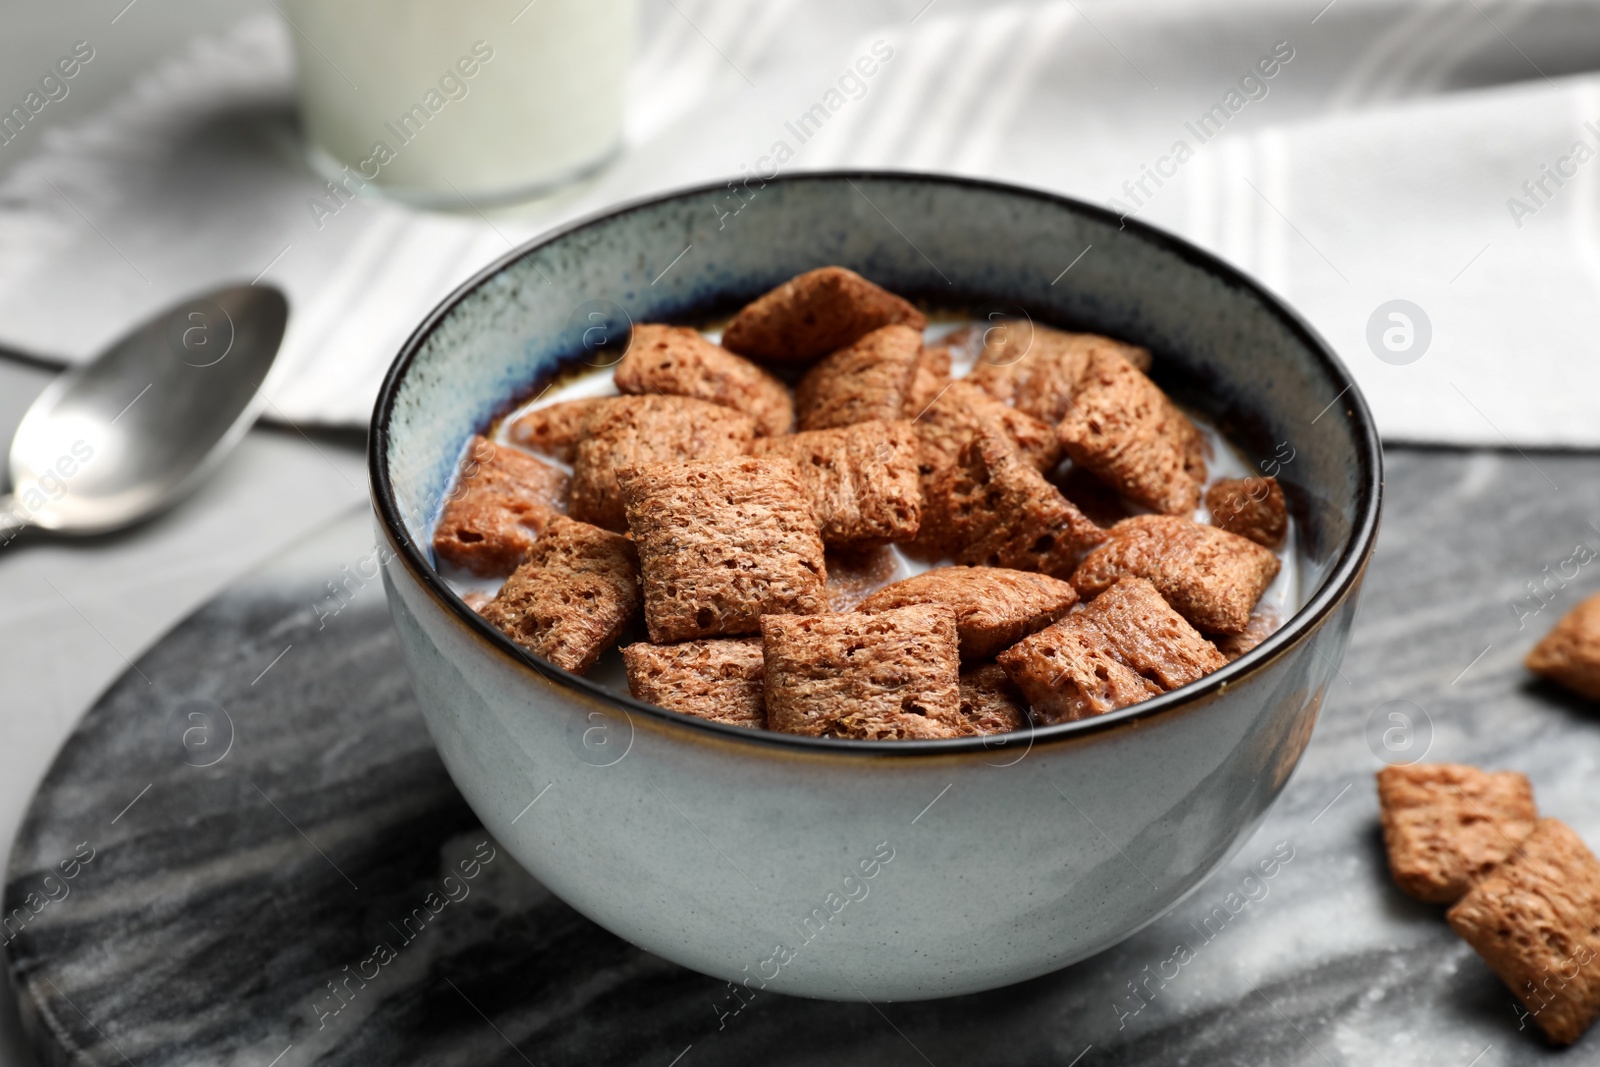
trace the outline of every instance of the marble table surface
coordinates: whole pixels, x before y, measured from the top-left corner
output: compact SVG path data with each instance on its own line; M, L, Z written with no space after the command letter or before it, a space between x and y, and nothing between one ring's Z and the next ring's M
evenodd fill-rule
M1600 586L1600 569L1529 594L1582 544L1600 549L1600 461L1591 456L1391 449L1385 521L1350 648L1305 757L1267 821L1232 862L1169 915L1110 951L1053 975L977 996L925 1003L838 1004L763 995L740 1007L723 984L645 953L600 929L545 891L488 838L445 774L414 706L377 581L345 580L372 545L368 518L358 510L235 584L136 661L82 720L40 788L10 856L6 897L8 969L36 1055L46 1064L647 1064L687 1067L726 1063L1137 1064L1434 1064L1456 1067L1585 1060L1600 1050L1600 1034L1562 1055L1520 1024L1511 995L1443 923L1440 909L1407 900L1388 881L1377 831L1373 771L1420 755L1525 771L1542 807L1600 845L1600 805L1592 787L1600 743L1594 708L1528 678L1520 657L1561 612ZM382 941L392 948L375 978L347 980ZM466 860L477 874L442 898L444 874ZM1271 879L1244 880L1266 858L1277 861Z

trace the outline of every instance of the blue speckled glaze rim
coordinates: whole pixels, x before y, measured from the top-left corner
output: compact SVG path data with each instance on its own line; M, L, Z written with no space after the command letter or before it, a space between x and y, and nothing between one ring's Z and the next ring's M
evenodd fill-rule
M514 663L582 695L685 731L686 735L837 756L918 757L992 753L999 748L1071 742L1137 723L1171 710L1206 702L1268 665L1309 636L1358 584L1373 548L1380 519L1383 486L1381 444L1371 412L1353 377L1321 335L1300 315L1254 279L1206 250L1152 225L1067 196L1003 182L913 171L879 170L805 171L775 178L768 184L795 185L818 181L904 181L963 187L1028 199L1122 229L1214 277L1250 293L1320 362L1322 371L1343 388L1335 400L1346 404L1356 443L1357 482L1361 498L1348 540L1318 591L1260 645L1233 662L1187 686L1100 716L1003 735L929 740L876 741L812 737L726 725L664 709L612 691L527 652L472 610L453 592L407 534L384 458L390 441L389 425L399 388L428 337L470 293L523 258L592 225L668 202L721 192L727 181L688 187L626 201L564 224L524 243L475 274L432 309L402 345L380 388L369 430L368 464L373 506L398 557L431 595L474 635Z

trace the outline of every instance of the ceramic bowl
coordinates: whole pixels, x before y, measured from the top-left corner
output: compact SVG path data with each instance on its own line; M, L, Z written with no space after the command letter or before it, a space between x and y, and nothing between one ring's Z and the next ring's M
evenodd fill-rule
M419 701L448 771L489 831L551 891L607 929L658 955L748 988L823 998L916 1000L978 991L1037 976L1105 949L1169 911L1245 842L1296 767L1343 652L1377 525L1382 481L1379 442L1360 391L1324 341L1265 289L1214 257L1157 229L1060 196L987 182L913 174L831 172L693 189L621 207L536 240L491 266L435 308L407 342L387 376L371 425L370 470L389 604ZM1281 630L1236 662L1190 686L1108 715L999 739L875 742L806 738L722 726L649 706L529 656L471 611L433 571L428 533L467 436L585 351L585 330L605 320L709 321L803 270L840 263L908 297L1110 334L1151 348L1159 383L1216 422L1248 457L1278 474L1297 520L1303 606Z

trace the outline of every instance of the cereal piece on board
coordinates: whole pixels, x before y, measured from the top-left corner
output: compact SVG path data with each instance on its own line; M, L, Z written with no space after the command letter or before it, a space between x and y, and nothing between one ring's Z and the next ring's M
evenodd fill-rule
M921 334L904 325L892 325L873 331L847 347L837 350L808 370L796 387L795 400L800 430L819 430L875 420L889 421L901 418L906 407L921 350Z
M514 570L561 504L567 488L568 477L559 470L515 448L494 443L481 436L473 436L462 462L457 486L444 507L432 540L436 557L481 576L503 576Z
M662 394L690 397L715 403L749 414L756 420L756 432L761 435L788 434L794 427L794 406L787 386L766 370L706 339L693 328L654 324L635 325L627 351L614 370L614 384L623 394Z
M1084 607L1000 654L997 659L1027 698L1037 719L1046 724L1077 720L1131 705L1194 681L1227 664L1223 656L1164 601L1153 585L1141 578L1124 578Z
M1006 733L1024 729L1029 724L1023 697L1001 667L991 662L961 671L959 681L962 736L976 736Z
M1009 320L987 329L983 335L983 349L970 376L972 382L1000 400L1049 423L1057 424L1066 414L1097 353L1119 357L1142 372L1150 368L1149 350L1095 334L1064 332L1024 320Z
M1104 534L1038 472L1004 437L982 431L962 449L954 466L925 484L921 546L926 551L948 555L960 564L1029 570L1060 577L1069 576L1085 552L1104 538Z
M944 604L956 612L961 657L964 662L983 661L1061 618L1079 599L1070 583L1041 574L996 567L955 567L937 568L886 586L865 599L856 610L870 613L922 603Z
M924 347L915 364L903 414L905 418L914 420L921 416L951 383L951 353L947 347Z
M875 614L767 615L761 618L766 667L766 702L770 729L803 735L865 739L945 738L961 735L958 650L954 612L940 605L916 605Z
M639 547L644 586L646 623L653 643L758 632L763 614L808 614L828 611L824 549L807 497L792 464L785 460L745 458L715 463L658 463L626 468L617 472L630 528Z
M793 463L809 495L824 542L830 546L864 547L913 540L920 525L921 493L918 471L918 441L910 424L903 421L891 423L873 421L835 429L811 431L754 441L752 455L785 458Z
M590 420L617 398L613 397L592 397L559 402L531 410L511 422L507 429L507 437L512 443L546 455L568 464L572 462L579 442L585 437Z
M1206 441L1197 428L1149 378L1116 353L1095 349L1069 408L1056 427L1067 454L1128 498L1165 514L1188 515L1197 508L1206 474Z
M1531 650L1525 662L1528 669L1590 699L1600 700L1600 594L1584 600L1563 617Z
M1376 774L1383 832L1392 877L1403 891L1414 898L1431 903L1452 903L1508 856L1533 829L1537 816L1531 786L1526 776L1515 772L1486 772L1471 766L1448 764L1413 764L1387 767Z
M668 645L655 645L644 642L633 643L622 650L631 693L636 698L671 710L730 725L764 730L766 723L764 704L764 661L761 639L749 637L692 641Z
M903 324L920 333L927 321L911 304L847 269L832 265L801 274L752 302L739 312L725 330L721 341L728 350L759 359L790 363L811 361L844 347L876 329L891 324Z
M1238 633L1246 628L1254 605L1279 572L1280 562L1270 550L1237 535L1178 516L1144 515L1123 520L1109 529L1107 542L1089 554L1071 578L1080 595L1092 598L1124 575L1149 579L1174 608L1199 630L1215 633Z
M1452 929L1469 943L1529 1010L1534 1022L1557 1044L1568 1045L1578 1040L1600 1009L1600 864L1579 836L1558 819L1542 819L1514 854L1477 884L1446 913Z
M754 421L750 416L704 400L672 396L631 396L615 398L588 423L588 436L577 446L569 511L573 517L619 532L627 529L616 473L619 468L648 463L726 460L746 454L754 437Z
M1222 654L1231 662L1241 657L1261 644L1264 640L1281 627L1282 619L1277 609L1270 604L1258 603L1244 630L1234 634L1213 635L1209 638Z
M1207 507L1211 513L1213 525L1269 548L1276 548L1282 545L1287 534L1288 522L1287 506L1282 489L1275 476L1220 480L1206 490L1205 498Z
M604 651L616 643L639 610L640 595L636 552L627 537L557 515L528 552L527 558L506 581L496 597L481 613L484 618L530 652L574 673L586 672Z

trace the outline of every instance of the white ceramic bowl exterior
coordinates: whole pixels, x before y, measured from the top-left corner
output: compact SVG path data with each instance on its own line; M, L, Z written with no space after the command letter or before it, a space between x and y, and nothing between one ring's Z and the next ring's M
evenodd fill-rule
M1375 533L1381 481L1377 440L1363 402L1321 340L1266 293L1207 255L1163 234L1059 197L989 184L911 175L809 175L767 183L736 219L711 210L725 190L694 190L623 209L533 244L468 284L425 322L396 361L375 414L371 459L380 538L397 557L385 570L391 609L422 708L450 773L486 826L544 885L604 927L657 954L754 989L842 999L917 999L978 991L1036 976L1106 948L1165 913L1230 856L1255 827L1297 763L1346 643L1360 578ZM1261 648L1197 684L1118 713L1006 739L868 743L805 739L722 727L618 697L521 652L462 604L431 571L426 536L463 440L510 400L578 351L589 316L687 320L730 309L795 273L838 262L906 294L1002 310L1021 307L1044 322L1098 330L1151 346L1161 383L1216 420L1252 458L1272 457L1288 441L1296 458L1279 469L1302 533L1304 608ZM1094 248L1057 285L1050 281L1089 244Z

